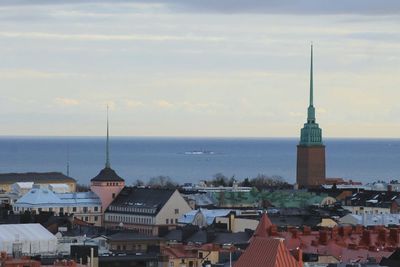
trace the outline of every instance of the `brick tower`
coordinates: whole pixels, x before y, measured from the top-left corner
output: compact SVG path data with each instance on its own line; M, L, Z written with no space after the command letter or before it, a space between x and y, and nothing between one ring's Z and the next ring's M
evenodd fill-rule
M325 183L326 176L325 169L325 147L322 141L322 130L316 122L315 113L315 108L313 104L313 48L311 44L311 56L310 79L310 95L307 121L301 131L301 136L300 141L297 147L297 176L296 180L299 187L304 188L316 187Z

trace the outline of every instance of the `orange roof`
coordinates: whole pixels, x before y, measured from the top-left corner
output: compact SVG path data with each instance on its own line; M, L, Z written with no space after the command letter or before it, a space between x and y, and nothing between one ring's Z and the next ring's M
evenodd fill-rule
M254 237L267 237L268 235L269 230L272 225L272 223L268 217L266 213L264 213L261 218L259 223L254 233Z
M183 246L176 246L172 247L164 247L162 250L162 254L169 256L169 258L176 258L174 259L181 258L197 258L197 253L192 252L194 251L189 251L185 250Z
M272 238L254 237L250 244L243 254L240 256L239 260L235 263L234 267L250 267L248 266L257 267L300 267L301 265L290 253L284 244L283 239Z

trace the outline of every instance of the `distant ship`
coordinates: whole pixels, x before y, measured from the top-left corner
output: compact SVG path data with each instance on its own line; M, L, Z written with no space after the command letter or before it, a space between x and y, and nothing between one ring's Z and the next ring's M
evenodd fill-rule
M183 153L186 155L210 155L215 154L215 152L206 150L192 150L194 151L189 151Z

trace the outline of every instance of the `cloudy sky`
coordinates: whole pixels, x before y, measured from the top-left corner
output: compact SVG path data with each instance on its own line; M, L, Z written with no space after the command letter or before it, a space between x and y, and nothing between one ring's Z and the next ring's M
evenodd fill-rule
M400 2L396 0L299 0L295 1L283 0L197 0L89 1L1 0L0 5L0 119L2 135L104 135L106 104L110 105L112 135L133 136L228 136L251 137L296 137L305 120L308 96L310 43L314 42L315 98L318 121L327 137L400 137Z

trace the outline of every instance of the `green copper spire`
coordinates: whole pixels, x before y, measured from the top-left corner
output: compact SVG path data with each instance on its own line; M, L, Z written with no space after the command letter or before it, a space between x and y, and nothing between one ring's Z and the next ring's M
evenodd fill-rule
M105 166L106 168L110 168L109 151L109 108L107 104L107 129L106 146L106 161Z
M311 53L310 76L310 91L308 111L307 121L304 125L304 128L301 129L301 134L300 145L309 146L318 145L322 145L322 131L319 126L316 122L315 112L315 108L313 104L313 95L314 91L313 84L313 45L311 45Z

